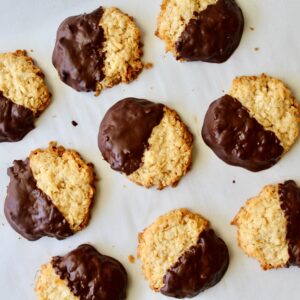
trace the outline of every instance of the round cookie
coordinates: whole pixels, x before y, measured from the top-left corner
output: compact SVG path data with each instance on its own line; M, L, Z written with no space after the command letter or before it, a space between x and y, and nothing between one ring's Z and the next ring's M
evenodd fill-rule
M70 17L64 20L58 28L55 46L52 57L52 61L62 81L77 91L95 91L98 96L104 88L109 88L121 82L128 83L135 79L142 70L144 66L141 60L142 52L141 34L132 17L131 17L114 7L108 8L101 7L90 13Z
M211 287L218 283L226 272L229 262L229 256L227 247L223 241L215 235L214 231L209 228L209 222L201 216L186 209L176 209L160 217L151 225L139 234L138 256L141 260L142 264L142 269L145 277L148 281L151 289L157 292L159 291L164 295L178 298L193 297L206 289Z
M90 218L90 213L95 191L94 185L95 179L93 164L84 162L78 153L73 150L69 150L57 145L55 142L50 142L48 149L39 149L32 151L29 157L23 161L21 160L16 160L12 167L8 168L8 173L10 180L7 191L4 207L5 216L11 227L28 240L36 240L44 236L54 237L58 239L63 239L86 227Z
M201 61L215 63L221 63L227 60L231 56L238 46L242 36L244 25L244 19L242 11L234 0L163 0L158 20L156 35L166 43L166 51L171 51L177 60L188 61Z
M27 56L26 51L18 50L16 52L4 53L0 53L0 142L15 142L20 140L30 131L34 128L34 121L46 108L50 101L51 95L45 83L43 73L34 63L31 57Z
M260 262L261 267L266 270L274 268L287 267L291 265L300 266L300 190L294 181L290 180L279 184L265 186L257 197L252 198L247 201L244 207L242 207L231 223L237 226L238 230L238 243L241 248L247 255L256 259Z
M86 243L73 250L64 256L59 256L53 257L49 263L41 266L41 270L37 279L35 289L39 300L80 300L84 299L89 300L122 300L126 299L126 292L128 279L126 270L120 262L113 258L100 253L94 248Z
M167 186L175 186L190 168L192 160L192 147L193 137L186 126L175 111L161 104L142 99L130 98L125 98L114 105L107 111L100 125L98 139L99 148L104 158L110 165L112 169L125 173L130 180L140 185L147 187L156 186L159 190Z
M291 92L282 81L263 74L260 76L245 76L234 78L230 92L212 103L209 107L204 119L202 131L202 136L205 142L215 153L219 157L228 164L242 167L254 172L263 170L269 168L278 162L281 157L291 148L298 136L299 126L300 107L293 96Z

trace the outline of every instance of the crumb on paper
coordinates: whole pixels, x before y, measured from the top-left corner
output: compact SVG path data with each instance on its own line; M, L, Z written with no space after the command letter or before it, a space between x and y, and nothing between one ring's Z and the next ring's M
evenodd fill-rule
M255 51L259 51L261 49L259 47L255 47L254 49Z
M135 261L135 257L133 255L129 255L128 258L129 261L132 265Z
M222 93L225 93L225 90L222 90Z
M253 31L256 29L254 27L250 27L250 30Z
M237 182L234 180L232 180L232 183L235 184Z
M79 124L75 121L73 119L72 122L71 122L74 127L75 127Z
M146 63L145 65L145 69L148 69L146 70L153 68L153 63Z

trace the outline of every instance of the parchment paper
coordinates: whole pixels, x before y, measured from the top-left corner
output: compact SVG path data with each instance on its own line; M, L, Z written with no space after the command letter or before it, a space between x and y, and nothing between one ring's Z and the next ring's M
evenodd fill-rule
M128 254L136 256L137 234L154 221L156 217L175 208L186 207L202 214L211 221L212 226L228 245L231 259L229 269L221 282L195 298L208 300L217 299L243 300L262 299L299 299L300 289L300 269L294 268L263 272L256 261L245 256L236 244L236 230L230 225L230 221L246 199L256 195L265 184L294 179L300 184L300 141L271 169L257 173L226 165L205 145L200 135L203 118L209 104L229 90L232 79L238 75L255 75L264 72L285 80L300 99L300 40L299 36L300 20L299 16L300 0L238 0L246 19L244 34L240 46L228 62L220 65L197 62L191 63L179 63L169 54L164 54L164 45L154 34L160 1L126 0L99 1L65 0L0 0L0 52L27 49L44 72L53 96L53 102L36 123L37 128L18 143L0 143L0 300L26 300L37 299L33 290L37 270L41 264L46 262L54 255L62 255L83 243L91 243L101 252L115 257L123 263L129 273L130 281L128 300L168 299L158 293L152 292L143 278L139 260L132 264L128 260ZM85 159L94 163L100 180L97 185L96 201L90 224L85 230L63 241L47 238L32 242L25 240L12 230L2 213L8 179L6 171L14 159L23 159L35 148L46 147L51 140L55 140L65 146L77 149ZM162 191L142 188L129 181L122 175L112 170L102 158L97 146L97 136L99 123L107 109L117 101L128 96L144 98L164 103L178 111L195 136L193 167L176 188L168 188ZM117 6L134 17L142 29L145 55L143 60L154 63L154 67L143 72L136 81L129 85L120 85L105 91L98 98L91 93L78 93L61 82L51 62L51 57L57 28L61 21L68 16L91 11L101 5L106 6ZM77 127L71 126L72 119L79 123Z

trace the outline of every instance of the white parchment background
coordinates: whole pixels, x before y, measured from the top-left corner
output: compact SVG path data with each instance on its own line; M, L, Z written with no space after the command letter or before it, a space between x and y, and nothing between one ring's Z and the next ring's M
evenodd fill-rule
M143 278L139 261L129 264L127 256L136 253L137 233L152 222L158 216L174 208L186 207L201 213L211 221L213 227L229 246L231 259L228 271L221 282L213 288L199 295L196 299L228 299L232 300L261 299L299 299L300 287L300 269L294 268L263 272L257 262L246 257L237 247L235 229L228 224L246 199L257 194L263 185L294 178L300 185L299 162L300 142L273 168L256 174L239 168L228 166L217 158L204 144L200 135L203 118L210 102L224 94L229 88L234 76L267 73L285 80L293 90L296 96L300 99L300 37L299 0L238 0L246 19L244 34L240 46L229 61L221 65L201 63L178 63L168 54L164 54L164 44L154 36L160 1L132 0L85 0L0 0L0 52L27 49L45 73L47 81L53 94L53 102L36 123L37 127L19 143L0 143L0 300L27 300L36 299L33 289L36 272L41 264L46 262L54 255L61 255L83 243L91 243L100 251L119 259L126 267L130 280L128 299L133 300L168 299L163 296L152 292ZM47 238L32 242L23 239L10 228L3 214L3 207L8 181L6 170L14 159L23 159L35 148L46 147L50 140L55 140L67 147L76 148L85 159L94 163L100 180L97 185L98 191L90 225L85 230L63 241ZM193 168L177 187L158 191L137 186L110 168L102 159L97 146L97 135L99 123L107 109L117 101L128 96L139 97L162 102L177 110L195 135ZM146 61L155 63L153 69L144 71L136 81L129 85L120 85L104 92L97 98L92 94L78 93L62 83L51 63L51 57L57 27L64 18L72 15L91 11L101 5L106 6L117 6L134 17L142 29ZM80 124L75 128L71 124L72 119Z

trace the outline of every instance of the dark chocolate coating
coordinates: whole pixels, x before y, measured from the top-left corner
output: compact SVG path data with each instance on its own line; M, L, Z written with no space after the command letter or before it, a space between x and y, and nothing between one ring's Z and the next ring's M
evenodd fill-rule
M186 26L175 45L178 56L177 59L183 59L191 61L195 61L199 60L207 62L218 63L222 63L228 59L239 45L242 36L244 25L244 18L241 10L234 0L218 0L216 4L210 5L204 10L194 16Z
M38 188L29 165L29 158L23 161L19 160L14 161L13 167L8 168L8 174L10 177L10 182L7 189L7 194L4 206L4 212L7 220L14 230L27 239L33 241L45 236L54 237L58 239L63 239L73 234L67 221L45 193Z
M20 140L30 131L34 128L34 115L32 111L24 106L18 105L13 102L5 97L0 90L0 142L15 142Z
M102 7L101 7L91 13L74 16L68 18L62 22L58 29L55 46L52 57L52 61L54 66L57 70L62 81L73 88L78 91L96 91L96 83L104 78L104 75L102 70L104 65L104 53L100 52L100 50L105 40L103 29L99 25L99 23L104 11Z
M121 263L111 257L100 254L95 248L87 244L84 244L62 257L58 256L54 257L51 262L54 269L61 279L67 280L68 286L75 296L78 296L82 300L122 300L126 298L127 278L127 274L125 269Z
M164 278L164 287L160 290L164 295L179 298L189 297L190 298L195 296L201 292L213 286L219 282L227 270L229 263L229 255L227 247L223 240L217 237L212 229L202 232L199 237L197 245L193 246L182 255L178 260L167 272Z
M215 101L210 105L205 117L202 132L202 136L206 144L214 151L217 156L230 165L239 166L255 172L269 168L275 164L280 158L283 152L283 148L280 144L279 140L273 132L264 129L264 127L257 122L256 119L251 117L247 111L238 100L228 95L225 95Z
M129 175L140 167L144 151L148 146L148 140L154 127L159 124L163 116L163 105L146 100L133 98L126 98L118 102L107 111L100 125L98 139L98 146L105 160L110 164L112 169L123 172Z
M287 222L287 233L286 238L288 242L289 260L287 265L295 265L300 267L300 189L294 181L290 180L283 183L284 184L279 184L278 192L280 197L280 202L281 208L284 212Z

